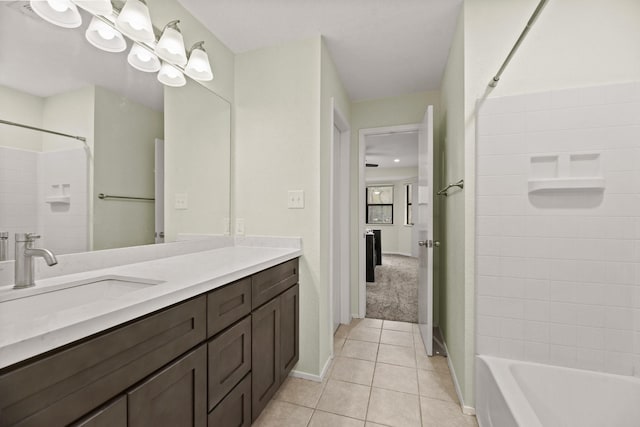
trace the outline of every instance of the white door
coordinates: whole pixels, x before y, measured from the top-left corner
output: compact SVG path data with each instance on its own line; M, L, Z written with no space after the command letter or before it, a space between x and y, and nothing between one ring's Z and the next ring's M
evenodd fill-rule
M420 330L425 346L426 352L430 357L433 353L433 239L433 184L434 180L433 165L433 105L428 107L419 131L419 151L418 196L418 213L415 225L418 229L419 245L418 302L418 317Z
M164 243L164 141L160 139L155 139L155 163L154 167L155 171L155 238L155 243Z
M341 223L342 221L340 213L341 205L341 182L340 178L342 169L341 164L341 156L340 143L341 137L339 129L334 126L333 147L333 189L332 193L333 197L333 209L332 216L333 220L332 227L332 232L335 236L332 240L333 248L333 255L332 259L333 265L332 271L333 303L333 330L336 331L340 324L342 307L341 302L341 266L342 255L341 252Z

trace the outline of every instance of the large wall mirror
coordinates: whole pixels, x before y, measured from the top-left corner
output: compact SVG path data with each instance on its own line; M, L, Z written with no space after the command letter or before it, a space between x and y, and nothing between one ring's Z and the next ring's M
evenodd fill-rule
M0 120L80 137L86 141L0 122L0 231L10 232L9 259L13 256L13 233L35 232L43 236L37 244L60 254L156 243L157 232L165 232L167 242L175 240L178 233L224 234L229 216L230 184L230 104L200 84L187 78L187 86L169 89L158 82L155 73L145 73L132 68L127 61L128 49L120 53L108 53L90 46L84 35L91 16L82 11L83 24L80 28L66 29L47 23L31 11L26 1L0 2Z

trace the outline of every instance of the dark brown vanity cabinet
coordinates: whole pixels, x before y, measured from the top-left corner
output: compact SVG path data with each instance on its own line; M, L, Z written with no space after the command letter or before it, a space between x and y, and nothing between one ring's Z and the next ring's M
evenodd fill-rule
M299 285L296 284L252 313L252 331L253 339L252 358L253 362L252 377L252 420L256 419L280 386L298 360L299 356Z
M86 427L165 426L249 426L268 402L298 359L299 314L298 261L294 259L202 295L132 321L60 349L4 369L0 370L0 426L60 426L69 425Z

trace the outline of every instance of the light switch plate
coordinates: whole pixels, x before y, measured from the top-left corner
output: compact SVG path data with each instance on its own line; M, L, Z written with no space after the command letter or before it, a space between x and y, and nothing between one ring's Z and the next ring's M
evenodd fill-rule
M240 236L245 234L245 224L244 219L240 218L238 218L236 219L235 228L235 235L236 235Z
M288 209L304 209L304 190L289 190L288 193Z
M184 210L188 209L188 194L186 193L176 193L175 196L175 209L178 210Z

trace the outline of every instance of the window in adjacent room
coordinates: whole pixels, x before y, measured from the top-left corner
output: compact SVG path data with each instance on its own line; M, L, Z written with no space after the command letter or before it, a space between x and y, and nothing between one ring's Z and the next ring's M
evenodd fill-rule
M412 210L412 184L405 184L405 225L409 225L409 226L413 225Z
M370 186L366 188L366 212L367 224L393 224L393 186Z

